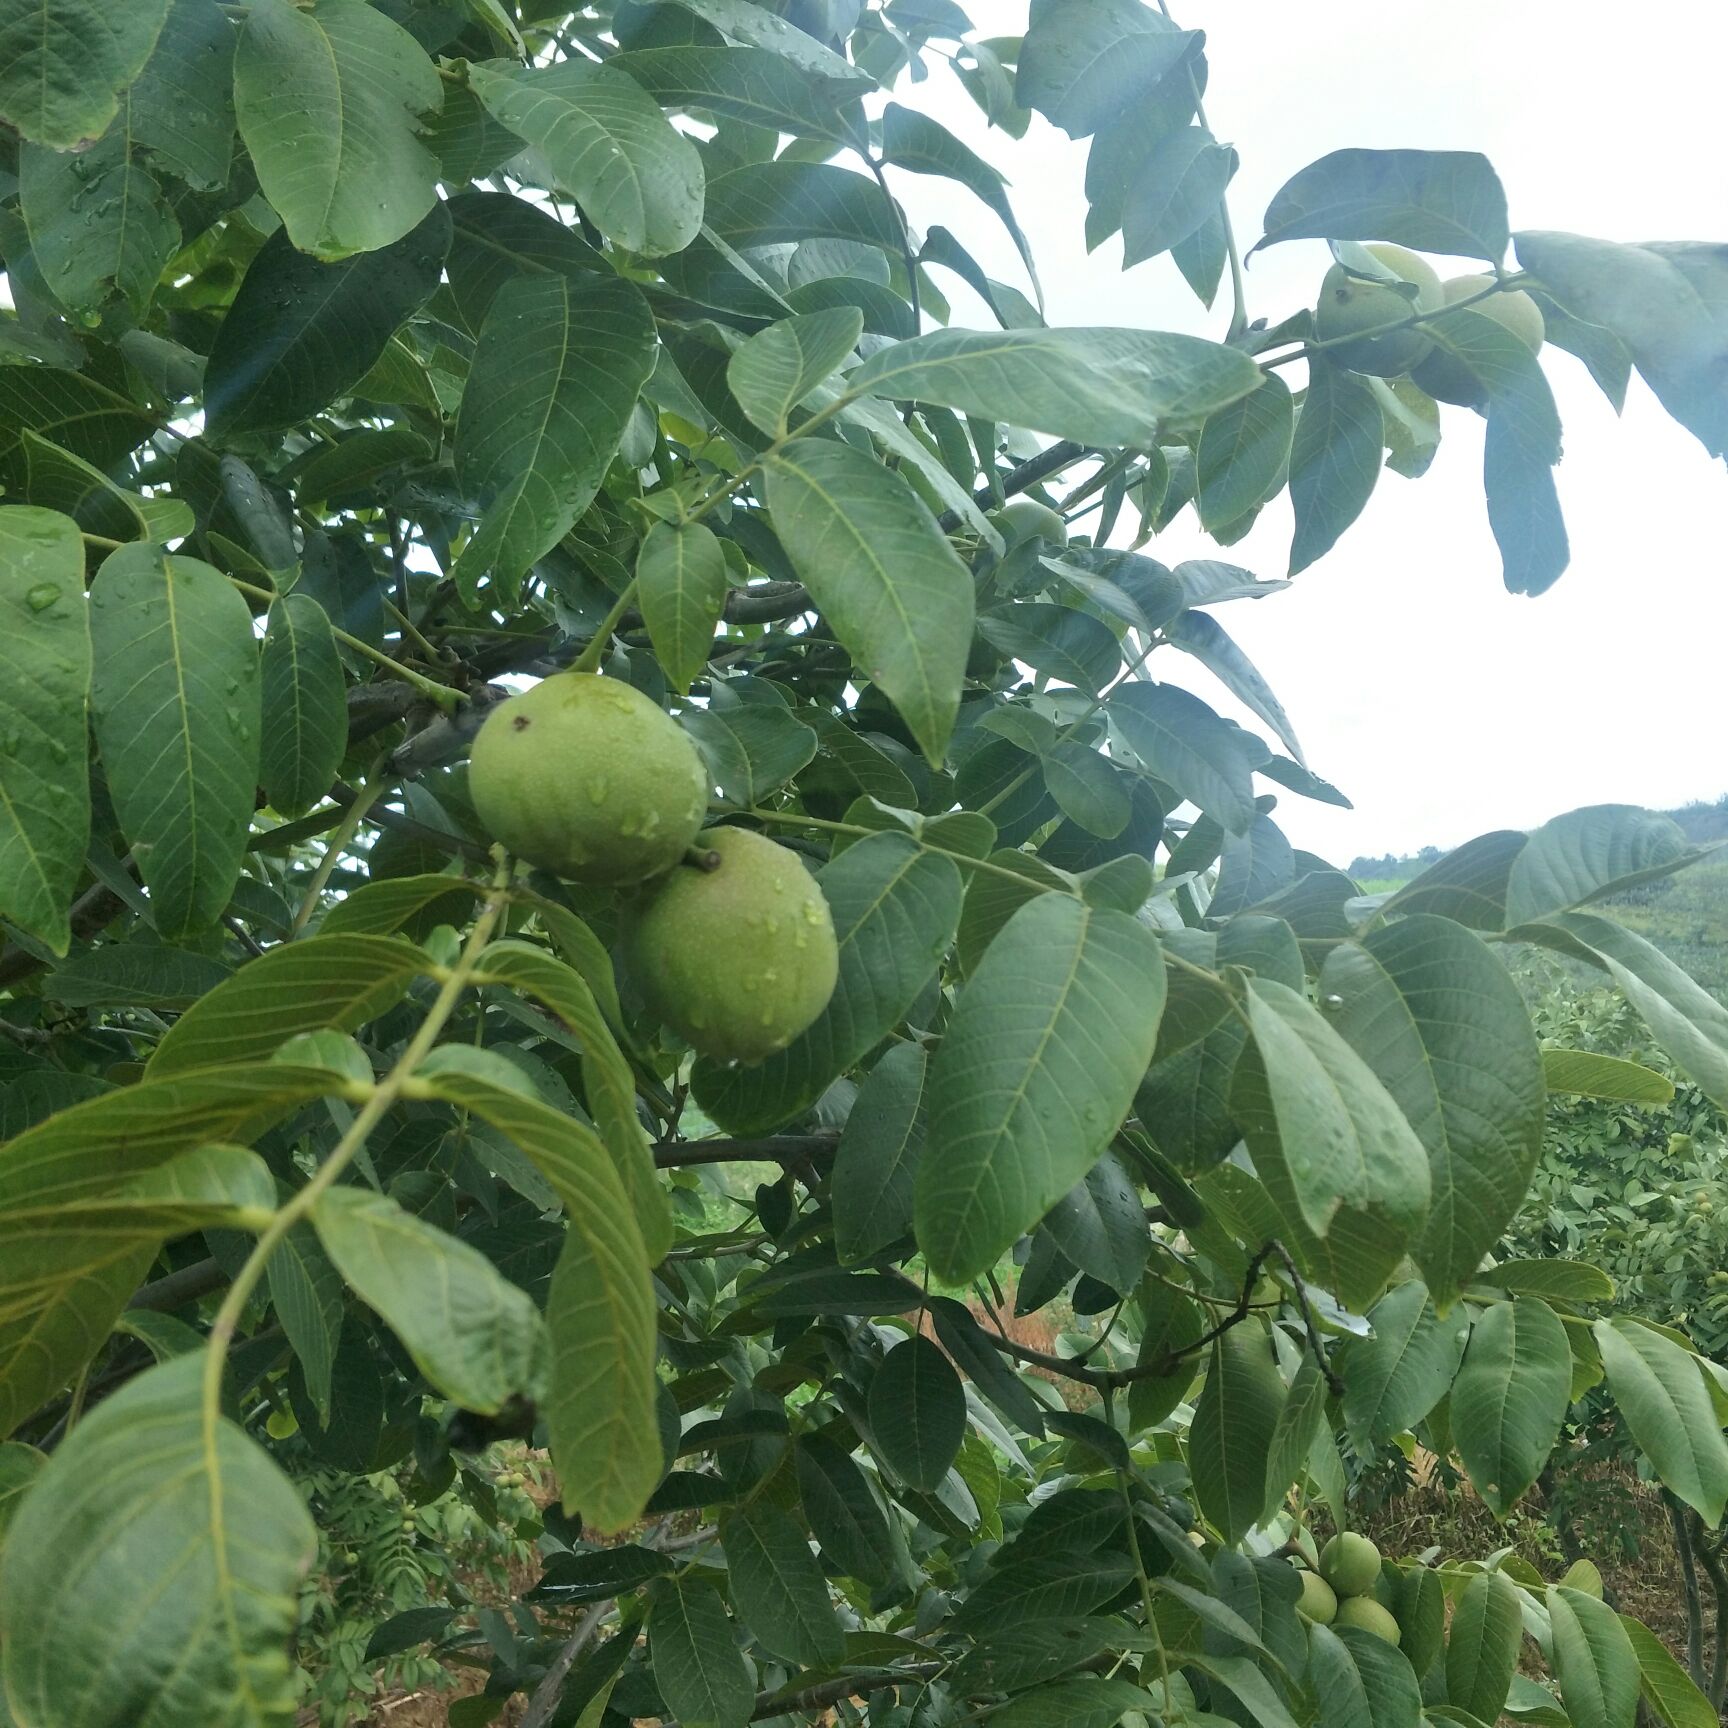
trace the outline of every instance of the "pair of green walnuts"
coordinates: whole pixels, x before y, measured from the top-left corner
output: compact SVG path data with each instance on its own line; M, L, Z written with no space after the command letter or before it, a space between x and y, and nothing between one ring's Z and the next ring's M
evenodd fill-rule
M1382 1556L1374 1541L1355 1532L1343 1532L1333 1536L1319 1553L1317 1570L1300 1570L1302 1593L1297 1605L1300 1613L1310 1621L1326 1625L1353 1625L1397 1646L1403 1635L1397 1618L1375 1594L1382 1586Z
M1545 340L1544 316L1532 296L1518 288L1493 292L1496 278L1487 274L1463 275L1444 281L1424 258L1400 245L1375 242L1364 248L1403 285L1415 290L1412 297L1391 282L1369 280L1353 274L1342 264L1334 264L1325 276L1314 316L1315 336L1338 345L1332 351L1341 364L1353 370L1387 378L1406 373L1416 385L1438 401L1478 407L1487 399L1479 379L1458 357L1436 344L1421 325L1386 330L1378 336L1362 334L1420 313L1433 313L1467 300L1471 310L1494 320L1537 352Z
M702 759L687 734L646 695L620 680L586 673L560 673L494 707L475 740L470 761L470 793L481 821L509 853L568 880L596 885L644 887L633 909L628 944L631 969L651 1010L699 1052L720 1061L753 1063L785 1047L819 1017L836 987L838 950L830 911L818 885L796 855L753 831L725 826L703 831L711 784Z

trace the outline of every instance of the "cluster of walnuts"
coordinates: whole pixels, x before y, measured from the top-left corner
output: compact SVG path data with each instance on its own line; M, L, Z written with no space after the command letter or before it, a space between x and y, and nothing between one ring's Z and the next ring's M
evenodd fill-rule
M784 1048L821 1014L837 983L838 949L830 911L818 885L796 855L756 832L726 825L704 831L710 777L687 734L644 693L616 679L574 671L558 674L495 707L475 739L470 766L470 791L479 817L508 852L570 881L641 889L631 909L628 949L631 966L650 1008L697 1051L720 1061L752 1063Z

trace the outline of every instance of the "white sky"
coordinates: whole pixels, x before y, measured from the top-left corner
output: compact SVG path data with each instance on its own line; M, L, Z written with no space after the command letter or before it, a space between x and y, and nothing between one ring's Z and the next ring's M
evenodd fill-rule
M1661 807L1728 792L1723 665L1728 639L1728 476L1635 379L1620 421L1577 361L1554 349L1548 367L1567 433L1558 486L1574 549L1570 570L1535 601L1506 594L1481 498L1481 421L1465 409L1445 409L1440 456L1420 482L1384 473L1366 512L1334 552L1266 602L1229 604L1216 613L1281 696L1312 766L1356 801L1350 813L1286 796L1277 815L1294 841L1346 864L1353 855L1450 845L1493 827L1528 827L1576 805L1614 800ZM1728 160L1720 149L1721 67L1728 62L1728 11L1713 0L1677 0L1632 23L1623 13L1518 0L1192 0L1172 5L1179 23L1208 31L1210 124L1243 158L1229 200L1244 250L1255 240L1270 196L1296 169L1340 146L1479 149L1492 159L1508 191L1513 226L1567 229L1621 241L1728 238ZM1121 273L1119 240L1085 256L1084 148L1038 118L1022 142L992 131L941 66L899 98L935 114L1011 177L1011 198L1038 260L1052 324L1127 324L1220 336L1228 317L1228 284L1208 315L1164 257ZM897 172L893 185L917 223L949 225L996 277L1025 281L996 220L944 182ZM1218 551L1187 513L1146 550L1162 559L1221 556L1271 578L1285 574L1291 522L1281 499L1234 548ZM1249 313L1274 321L1311 300L1328 260L1321 242L1296 242L1257 255L1248 271ZM1010 35L1024 27L1024 0L974 0L979 29ZM1186 658L1166 650L1153 668L1215 698L1219 689ZM989 316L943 271L960 323L990 326ZM1481 266L1436 260L1444 276Z

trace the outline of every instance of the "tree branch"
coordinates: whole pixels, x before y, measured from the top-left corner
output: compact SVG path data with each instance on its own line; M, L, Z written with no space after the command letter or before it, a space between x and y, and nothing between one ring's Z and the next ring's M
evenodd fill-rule
M168 1312L184 1307L227 1284L229 1275L214 1258L206 1258L151 1281L139 1287L127 1304L128 1310Z
M1708 1684L1704 1666L1702 1611L1696 1573L1695 1559L1685 1506L1669 1489L1663 1487L1662 1498L1667 1508L1681 1571L1681 1580L1687 1627L1687 1665L1690 1676L1702 1692Z
M700 1141L657 1141L653 1149L656 1168L672 1168L749 1161L795 1162L813 1155L831 1152L838 1146L839 1135L832 1131L803 1135L780 1135L751 1139L719 1139Z

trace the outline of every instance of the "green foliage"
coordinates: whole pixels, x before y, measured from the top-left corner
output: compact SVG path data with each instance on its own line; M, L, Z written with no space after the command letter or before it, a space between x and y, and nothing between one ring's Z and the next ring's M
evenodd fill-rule
M1305 306L1248 308L1228 195L1238 159L1205 125L1206 39L1138 0L1036 0L1024 39L986 38L948 1L539 5L522 0L0 0L0 758L0 1669L6 1713L33 1728L351 1720L382 1675L430 1681L444 1658L488 1671L452 1720L488 1721L519 1694L533 1725L814 1717L888 1725L1190 1723L1627 1722L1639 1696L1686 1728L1719 1705L1577 1568L1553 1589L1506 1551L1362 1565L1334 1630L1293 1568L1417 1439L1509 1519L1573 1433L1633 1455L1705 1544L1728 1496L1718 1234L1728 1011L1639 925L1712 867L1668 818L1607 805L1471 842L1381 897L1287 841L1279 801L1343 802L1217 611L1286 586L1220 560L1159 561L1156 538L1186 509L1224 547L1288 492L1295 571L1321 560L1371 504L1381 469L1418 479L1448 422L1416 380L1372 375L1442 354L1448 393L1486 409L1484 500L1509 589L1536 594L1565 569L1556 403L1507 302L1411 299L1384 278L1388 245L1486 261L1477 294L1524 294L1616 400L1633 366L1712 454L1722 455L1722 248L1512 231L1494 169L1472 153L1344 149L1293 173L1259 242L1329 241L1333 290L1386 316L1333 335ZM1088 152L1086 236L1171 262L1206 306L1231 282L1216 335L1049 327L1005 172L911 103L937 56L1010 137L1039 113ZM501 695L570 666L651 728L546 749ZM1013 239L1026 287L994 281L949 229L911 230L896 196L934 175ZM1535 950L1620 992L1532 1002L1507 962ZM545 1455L559 1503L542 1512L474 1453L500 1441ZM955 328L934 266L966 282L1001 328ZM660 843L603 869L583 857L653 827ZM502 806L491 740L515 749Z

